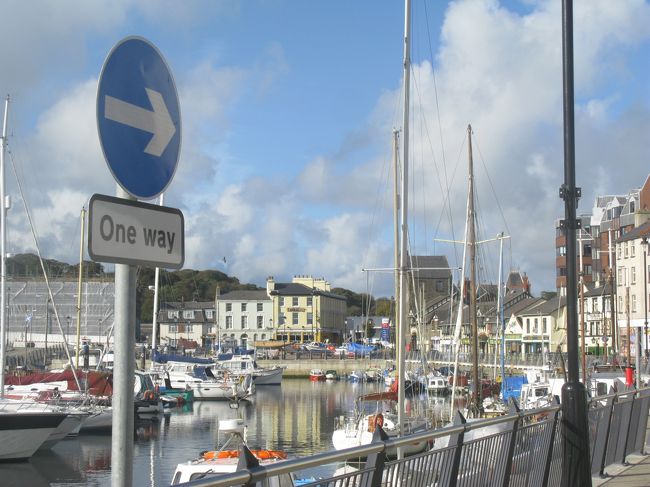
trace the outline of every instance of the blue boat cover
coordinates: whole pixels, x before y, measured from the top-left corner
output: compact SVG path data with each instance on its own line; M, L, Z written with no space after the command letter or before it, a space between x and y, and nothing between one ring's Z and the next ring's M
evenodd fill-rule
M153 356L154 362L161 363L166 363L170 361L177 362L182 362L198 364L212 364L213 360L205 358L201 358L182 355L169 354L165 354L154 352Z
M505 377L501 388L503 401L507 403L510 397L514 397L519 402L522 386L522 385L528 383L526 376L508 376Z

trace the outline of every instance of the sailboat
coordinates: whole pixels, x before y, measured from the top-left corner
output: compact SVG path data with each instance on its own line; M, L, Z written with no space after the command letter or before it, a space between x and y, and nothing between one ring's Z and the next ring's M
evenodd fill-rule
M401 189L398 202L396 197L394 209L395 225L395 277L398 305L396 316L397 381L390 393L362 396L357 403L355 410L351 418L343 418L339 420L338 428L333 432L332 440L336 450L369 443L376 428L380 428L390 436L402 436L429 428L429 423L425 418L405 417L405 386L406 382L405 369L405 331L408 321L408 210L409 110L410 98L410 53L411 7L410 0L405 0L405 18L403 72L404 85L403 114L403 152L401 178ZM401 458L406 455L422 451L427 447L426 442L415 442L407 447L401 447L388 453ZM395 188L397 194L398 180L397 160L398 156L398 134L394 131L393 153L395 172ZM364 406L367 401L376 401L375 410L371 413ZM387 401L394 403L397 411L387 410L382 406ZM398 228L402 230L398 236ZM400 214L398 218L398 207Z

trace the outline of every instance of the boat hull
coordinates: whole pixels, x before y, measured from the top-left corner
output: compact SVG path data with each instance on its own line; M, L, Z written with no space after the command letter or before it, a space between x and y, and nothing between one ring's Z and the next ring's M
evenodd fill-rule
M5 461L24 460L30 458L47 439L65 418L66 414L41 412L29 412L25 413L0 413L0 460Z

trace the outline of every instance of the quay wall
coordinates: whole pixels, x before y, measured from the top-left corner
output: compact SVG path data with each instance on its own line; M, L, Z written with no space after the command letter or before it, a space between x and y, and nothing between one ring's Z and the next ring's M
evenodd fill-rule
M267 360L257 360L258 366L265 367L279 365L285 366L283 377L288 378L304 378L309 376L309 372L313 369L334 370L341 376L349 374L354 371L363 371L377 368L382 369L395 363L381 359L347 359L329 358L327 359Z

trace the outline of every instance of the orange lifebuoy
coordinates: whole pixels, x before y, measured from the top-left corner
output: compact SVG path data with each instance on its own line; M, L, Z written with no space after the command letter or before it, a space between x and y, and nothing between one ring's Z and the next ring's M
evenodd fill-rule
M154 400L155 396L154 392L150 390L148 390L144 392L143 396L145 400Z
M382 427L383 427L384 423L384 419L382 414L380 413L378 413L375 417L375 426Z
M215 459L238 458L239 454L239 450L223 450L221 451L206 451L201 454L202 458L206 460ZM250 450L256 458L263 460L268 459L286 459L287 455L285 452L276 450Z

